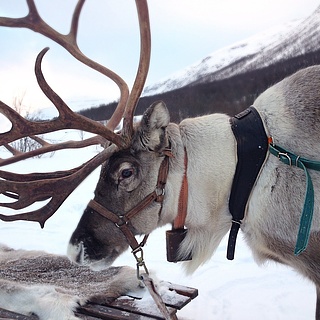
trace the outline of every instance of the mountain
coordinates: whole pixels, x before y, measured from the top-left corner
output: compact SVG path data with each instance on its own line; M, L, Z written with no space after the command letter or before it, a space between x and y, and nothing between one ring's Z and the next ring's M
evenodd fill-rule
M157 94L186 86L226 79L235 75L271 65L279 61L308 53L319 49L320 13L320 5L315 12L306 19L292 22L271 29L242 41L216 51L203 59L184 69L175 73L164 79L156 83L145 88L143 95L148 96Z
M142 114L151 103L157 100L164 100L170 112L171 121L178 122L187 117L193 117L210 113L219 112L234 115L251 105L258 96L269 87L303 68L320 63L320 6L312 15L303 20L285 24L280 27L272 29L214 52L200 61L150 86L145 88L143 95L140 99L135 114ZM79 112L83 115L96 120L104 120L110 117L117 104L115 102L107 105L102 105Z

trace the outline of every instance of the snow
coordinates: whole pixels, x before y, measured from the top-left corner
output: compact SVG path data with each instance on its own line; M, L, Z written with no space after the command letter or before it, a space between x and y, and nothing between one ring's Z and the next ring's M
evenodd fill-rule
M227 78L242 73L271 65L281 60L290 57L295 57L310 52L318 50L318 37L320 29L319 19L320 15L320 6L315 12L305 19L285 23L243 40L215 51L203 59L146 87L142 95L149 96L177 89L189 85L200 83L204 83Z
M271 28L266 31L262 32L251 37L215 51L203 59L173 74L172 74L156 83L145 88L143 95L145 96L157 94L179 88L199 80L203 76L223 70L242 58L254 55L259 56L270 47L274 47L283 41L291 31L292 32L302 21L294 21L282 25Z
M181 264L174 264L166 262L165 241L165 231L169 227L156 230L152 233L144 250L144 254L147 266L151 270L156 273L159 279L199 289L199 296L178 312L179 319L192 320L209 320L213 319L226 320L254 320L258 319L263 320L302 320L314 318L316 294L313 284L285 266L273 263L260 267L256 265L249 250L240 235L237 244L235 260L230 262L225 258L227 239L223 240L213 258L190 276L185 275ZM76 226L87 203L93 197L93 193L100 169L96 169L70 196L56 213L47 221L43 230L37 223L20 221L14 222L0 222L0 241L14 248L45 250L52 253L65 254L68 242L72 232ZM51 157L43 157L39 159L30 159L10 166L17 171L41 171L46 170L53 171L75 166L97 153L96 147L90 147L83 151L68 150L61 152L57 152ZM114 264L135 266L135 259L128 250ZM0 157L6 152L0 148ZM5 213L5 209L1 209L1 213Z

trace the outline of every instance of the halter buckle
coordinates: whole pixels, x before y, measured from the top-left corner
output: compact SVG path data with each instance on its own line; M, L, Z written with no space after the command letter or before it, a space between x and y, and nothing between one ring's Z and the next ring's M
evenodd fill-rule
M288 165L291 166L292 164L292 160L290 156L286 153L282 152L279 152L278 155L279 161L280 159L281 161L281 157L285 157L283 158L282 159L286 158L288 161Z

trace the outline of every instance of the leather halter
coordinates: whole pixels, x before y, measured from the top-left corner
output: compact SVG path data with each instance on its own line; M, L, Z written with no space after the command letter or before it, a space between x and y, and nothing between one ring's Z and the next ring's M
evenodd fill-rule
M130 220L148 206L154 201L161 203L161 208L159 214L159 216L162 209L162 203L164 198L165 190L165 186L167 181L167 177L169 169L169 157L173 156L170 149L165 149L163 152L164 158L161 163L159 169L156 187L154 191L149 194L135 206L133 208L123 215L117 215L106 208L94 200L90 200L88 206L94 210L101 215L114 223L116 227L120 229L126 238L138 263L137 268L143 266L146 272L149 273L144 263L143 258L142 248L145 244L147 240L148 236L147 234L139 245L133 233L129 228ZM140 252L141 256L137 257Z
M167 150L164 158L161 163L158 174L158 178L156 187L154 191L149 194L135 206L124 215L117 215L106 208L94 200L90 200L88 206L95 210L99 214L111 221L121 230L126 237L131 248L135 251L139 246L139 245L128 225L131 219L152 203L154 201L158 202L162 204L164 197L165 192L165 188L169 167L169 157L171 157L171 151Z
M164 157L159 168L157 182L155 190L149 194L133 208L123 215L117 215L106 208L94 200L90 200L88 206L101 215L114 223L117 228L119 228L126 238L137 261L137 267L138 279L139 277L139 267L144 267L147 274L148 272L143 259L143 253L142 248L145 244L149 235L146 235L140 244L137 241L134 234L129 228L130 220L148 206L154 201L161 203L161 207L159 213L159 217L162 209L162 204L165 193L165 186L167 181L167 177L169 169L169 158L173 156L170 148L166 148L162 153ZM173 223L173 229L183 229L185 222L187 213L188 191L187 168L187 162L188 162L186 150L184 150L184 164L185 170L179 196L178 210L178 214Z

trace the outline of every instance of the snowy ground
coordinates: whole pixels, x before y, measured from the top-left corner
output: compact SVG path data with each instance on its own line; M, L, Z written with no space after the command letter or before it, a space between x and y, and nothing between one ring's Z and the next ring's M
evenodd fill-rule
M248 248L240 237L237 244L235 261L229 261L225 258L226 252L226 238L221 244L214 257L191 276L185 276L181 265L166 262L165 243L165 228L152 232L145 250L145 257L148 268L155 271L160 279L165 280L199 289L199 296L178 313L179 319L192 320L231 320L235 319L240 320L306 320L314 318L315 300L315 290L312 284L288 268L273 263L260 267L256 265ZM79 219L87 203L93 195L93 191L99 173L97 169L67 200L55 215L47 221L45 228L41 229L37 223L27 222L14 222L10 223L0 222L0 242L4 243L15 248L32 249L39 249L54 253L65 254L69 238ZM78 151L76 157L73 152L65 151L50 158L44 158L28 160L22 164L13 166L18 171L25 171L58 170L81 163L89 156L95 153L96 149L92 148L85 153ZM119 258L115 264L135 266L135 261L129 250Z

